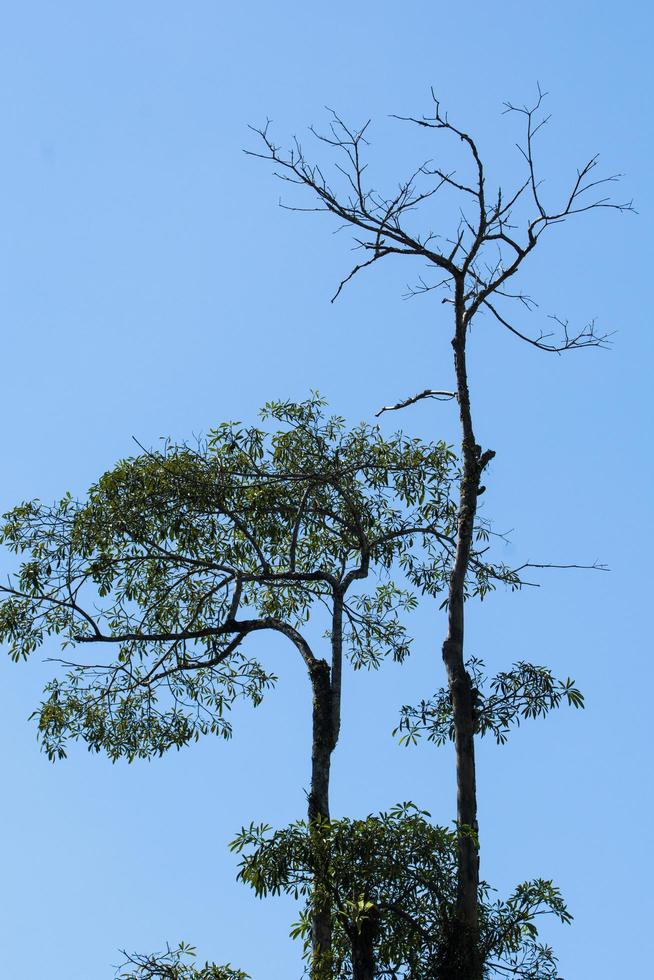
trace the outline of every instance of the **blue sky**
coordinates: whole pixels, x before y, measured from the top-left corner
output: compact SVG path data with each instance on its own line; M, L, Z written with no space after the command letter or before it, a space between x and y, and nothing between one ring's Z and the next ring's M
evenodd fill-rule
M228 417L250 420L268 397L300 397L318 387L353 423L414 390L451 385L446 309L430 296L404 302L407 266L380 263L330 306L329 297L351 261L347 232L335 236L329 219L277 209L280 188L263 164L242 154L254 141L246 126L272 117L280 142L324 119L325 104L357 123L372 117L371 173L388 188L425 155L426 138L387 117L428 111L432 84L455 121L475 134L492 174L516 173L517 121L501 115L503 100L528 101L541 82L554 115L541 147L552 194L579 163L599 150L606 173L624 172L623 194L635 198L640 215L593 214L554 231L520 280L543 310L616 331L612 352L590 350L559 358L537 353L483 320L472 337L471 370L480 441L495 449L484 512L512 536L506 559L608 563L611 573L544 572L540 589L497 595L470 609L468 648L498 670L521 658L576 677L589 707L523 726L504 749L484 743L478 753L483 874L504 893L529 875L555 878L576 916L573 927L550 930L564 976L605 980L639 973L649 923L651 860L647 826L652 803L649 749L651 698L651 333L646 299L651 217L651 13L645 3L468 4L459 11L433 3L333 3L318 9L285 3L229 6L207 1L24 2L3 7L0 49L3 150L0 160L0 321L2 325L3 511L21 499L81 492L117 459L163 435L187 438ZM258 980L299 975L298 950L285 936L294 911L283 902L260 903L234 881L235 862L225 845L244 822L264 820L278 826L302 815L307 777L307 680L282 643L259 646L281 683L257 711L238 711L233 743L205 742L151 763L113 765L80 749L54 768L40 752L28 717L52 668L38 658L24 666L0 662L3 805L0 822L3 882L0 912L4 973L23 980L111 978L121 948L148 950L184 938L216 962L233 961ZM342 742L335 757L334 812L359 815L411 798L446 823L453 815L452 759L449 750L401 750L390 737L399 706L439 686L442 616L423 606L415 618L415 652L408 665L346 678ZM427 437L455 439L453 406L426 402L401 417L405 429ZM375 747L362 772L361 744Z

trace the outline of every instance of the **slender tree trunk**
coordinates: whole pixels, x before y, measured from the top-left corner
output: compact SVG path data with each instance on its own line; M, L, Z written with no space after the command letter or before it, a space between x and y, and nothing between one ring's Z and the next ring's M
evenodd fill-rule
M312 769L308 808L308 816L315 849L320 856L319 862L329 863L329 855L325 851L327 846L322 829L330 817L329 800L329 791L331 756L337 742L340 728L343 594L338 591L334 596L334 604L331 637L332 659L331 669L324 660L315 660L309 668L312 686ZM312 980L332 980L332 923L331 900L327 890L327 883L317 873L314 884L314 904L312 928Z
M375 980L375 951L374 947L379 928L379 913L376 907L372 907L358 930L354 925L351 932L352 942L352 965L353 969L352 980ZM342 653L343 635L343 615L344 593L337 591L334 596L334 604L331 635L332 650L331 697L333 750L337 743L340 730L341 702ZM367 563L362 568L367 569Z
M475 439L471 416L466 365L466 322L461 283L457 283L455 300L456 330L452 343L453 347L462 438L462 473L458 511L455 559L450 578L448 597L448 631L442 650L452 705L456 762L458 849L457 905L448 950L444 951L441 980L481 980L482 968L479 950L478 898L479 875L474 732L475 728L475 695L471 678L465 667L464 644L464 601L466 576L470 561L481 473L494 454L490 450L483 454Z
M329 818L329 784L331 755L335 745L332 671L326 661L315 657L306 641L296 629L281 621L272 618L266 621L268 626L277 630L292 640L302 657L308 672L312 689L312 760L310 788L308 798L308 810L309 832L316 860L311 931L312 957L310 969L311 980L332 980L332 932L331 905L325 884L325 875L319 869L329 867L329 854L325 852L328 845L323 829ZM342 615L342 600L340 608Z
M336 591L334 595L334 602L332 618L331 641L331 653L332 657L331 676L332 733L332 752L337 744L340 732L341 716L342 653L343 639L343 618L344 592Z
M329 665L323 660L316 660L311 670L311 678L313 699L312 710L312 765L311 782L308 805L308 815L313 847L318 866L328 865L328 854L324 853L326 846L323 830L329 819L329 781L333 731L331 685ZM317 871L314 880L314 895L313 899L311 980L331 980L332 975L331 964L332 931L331 905L323 876Z
M329 819L329 786L333 728L332 713L332 701L329 665L323 660L316 660L311 669L312 697L312 760L311 781L308 804L308 816L310 821L318 819Z

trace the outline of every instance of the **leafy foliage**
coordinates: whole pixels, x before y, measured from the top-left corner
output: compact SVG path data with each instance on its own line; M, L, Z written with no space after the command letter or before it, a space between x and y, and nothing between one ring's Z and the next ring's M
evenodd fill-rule
M368 925L374 948L376 976L383 980L421 980L438 977L453 924L456 901L456 833L428 822L428 813L407 802L367 819L322 821L318 827L301 822L274 833L267 825L245 827L230 846L243 855L238 878L249 884L259 896L287 893L304 902L299 920L290 935L303 940L308 958L312 907L318 902L328 900L333 913L334 978L340 980L352 977L352 948ZM551 949L538 941L537 918L549 912L565 923L571 919L558 890L548 881L538 879L519 886L507 901L492 901L490 888L483 883L480 889L481 944L486 978L499 977L509 974L529 980L555 980L556 961Z
M402 662L410 651L410 640L402 622L398 617L398 611L412 612L418 604L415 595L408 590L402 589L390 580L377 585L371 593L354 595L346 610L347 624L344 636L351 653L351 660L355 670L365 667L369 669L377 668L391 650L394 661Z
M414 606L414 596L388 578L394 568L425 591L436 594L447 580L455 511L450 492L456 480L456 460L444 443L428 444L399 434L385 439L377 426L346 427L342 418L324 415L324 401L316 394L305 402L271 402L260 414L275 425L271 431L234 422L222 423L197 447L166 442L161 449L121 461L92 487L84 501L67 496L50 506L32 500L6 514L1 540L24 559L0 606L0 634L14 659L26 658L54 634L63 646L117 651L102 662L61 661L69 673L52 681L37 716L42 742L51 759L64 756L68 739L82 738L91 750L107 752L111 758L149 756L183 745L209 731L229 738L228 710L238 697L257 704L276 676L242 652L242 643L251 632L273 629L292 637L318 608L333 613L337 600L342 603L345 648L356 667L376 667L386 655L402 661L410 645L400 614ZM374 571L379 581L369 593L354 588Z
M196 966L191 962L195 957L195 948L182 942L176 947L168 946L164 952L152 954L124 954L128 958L116 974L116 980L249 980L248 975L227 965L222 966L206 963L202 966Z
M510 671L501 672L489 680L484 676L484 661L474 658L466 663L475 686L476 696L476 732L481 735L492 733L499 745L506 742L512 725L519 726L522 719L541 717L564 703L576 708L584 707L584 698L571 678L558 680L548 668L521 661L515 664ZM431 699L422 701L417 707L405 706L401 709L401 720L393 734L400 734L400 744L414 744L425 732L429 741L442 745L454 738L453 712L448 690L442 687Z

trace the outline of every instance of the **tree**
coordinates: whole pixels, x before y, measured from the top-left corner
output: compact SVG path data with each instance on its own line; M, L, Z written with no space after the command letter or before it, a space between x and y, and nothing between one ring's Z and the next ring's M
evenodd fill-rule
M526 120L526 181L511 193L488 196L481 157L474 140L444 117L436 100L433 116L410 121L459 139L473 160L472 180L425 163L387 199L364 187L365 134L333 116L331 135L318 138L343 155L345 192L332 190L321 169L307 161L299 144L285 156L262 128L263 156L277 165L281 177L318 195L318 206L360 230L357 243L368 257L345 276L336 293L362 269L391 254L425 258L438 272L439 282L420 281L414 292L449 291L455 385L410 396L378 413L399 409L425 398L457 401L461 431L460 460L442 443L426 444L399 434L386 440L374 425L347 430L342 419L324 417L322 400L271 403L263 416L281 426L274 432L226 422L196 446L171 443L123 461L103 476L81 502L67 496L50 507L32 500L7 514L1 538L23 561L0 606L0 633L15 660L27 657L52 636L78 653L51 682L37 714L39 736L51 759L62 758L71 739L113 758L151 757L210 733L230 737L228 710L239 697L258 704L276 676L245 651L250 634L273 632L288 639L306 667L312 694L311 774L307 821L268 837L268 829L252 827L237 839L236 848L255 848L244 860L242 875L260 894L288 889L307 899L297 934L307 938L313 980L349 975L362 980L378 975L464 980L508 974L541 980L555 976L552 951L537 944L533 917L548 910L567 922L569 915L550 881L526 882L504 903L489 903L489 887L480 881L474 737L490 732L502 743L511 725L567 702L578 708L583 700L572 679L557 680L548 668L521 661L486 682L482 661L464 657L465 601L502 583L519 589L528 563L514 569L488 559L490 528L476 513L483 475L495 452L476 443L466 363L469 326L483 311L539 349L559 352L607 343L592 325L573 332L563 322L561 339L518 331L501 304L513 299L529 310L530 299L507 288L547 228L581 212L602 208L631 209L588 194L613 177L594 181L595 158L580 169L562 206L545 208L532 146L540 127L541 94L534 109L516 109ZM407 585L433 597L444 590L448 624L442 651L448 686L416 707L404 706L397 731L407 744L425 733L434 743L453 739L456 759L457 809L455 833L428 824L425 814L406 806L364 821L333 821L329 805L331 757L339 736L343 654L357 667L377 667L387 654L402 662L411 643L401 615L417 602ZM442 250L431 231L421 236L408 229L407 215L440 191L474 202ZM238 977L230 968L191 966L182 944L161 954L128 956L129 977ZM310 619L327 626L326 657L317 656ZM106 661L89 663L83 652L93 648L112 651Z
M82 739L91 751L104 752L112 759L156 756L211 732L229 738L228 708L240 697L257 704L276 677L243 649L249 635L269 631L283 635L299 653L310 680L312 696L311 778L308 799L308 825L318 837L329 820L330 759L339 736L343 652L356 667L376 668L387 655L402 662L411 644L400 615L415 606L415 595L389 577L396 570L432 595L444 587L450 566L456 509L449 492L456 479L455 457L444 443L430 445L399 435L386 439L374 425L348 430L340 417L326 417L318 395L302 403L272 403L261 414L281 427L272 433L234 423L223 423L196 447L175 444L122 461L104 475L81 502L66 496L53 505L25 502L6 515L1 539L24 559L15 580L1 587L0 634L15 660L26 658L51 636L82 652L80 659L59 661L68 671L49 682L45 699L36 713L39 735L51 760L64 757L69 740ZM329 976L331 957L331 908L320 904L319 881L312 910L313 975ZM493 578L514 579L510 569L490 565L475 551L469 588L485 591ZM316 655L305 625L321 609L327 630L328 660ZM90 648L114 651L105 662L87 661L82 654ZM378 581L368 592L356 587L374 573Z
M548 230L572 217L601 209L633 210L631 203L617 203L604 195L619 175L596 177L597 156L591 158L579 168L564 199L554 205L545 200L535 154L535 139L550 118L541 114L544 95L540 90L532 107L506 106L506 111L520 116L525 124L524 142L519 148L525 163L524 181L509 191L488 189L484 164L477 144L470 135L450 122L433 93L433 113L422 117L395 117L460 142L468 153L471 176L459 177L455 170L429 161L421 164L387 196L367 184L365 155L369 123L354 129L333 112L328 133L311 132L323 146L336 155L335 185L321 164L310 161L298 139L287 153L273 142L269 124L255 130L263 145L260 151L246 151L273 164L276 174L284 181L308 191L315 203L308 207L290 205L291 210L326 212L354 230L355 244L364 255L338 285L333 301L358 273L389 256L415 257L431 266L435 279L420 278L411 292L415 294L442 290L451 315L454 388L434 387L382 408L379 413L403 408L426 398L456 401L459 415L461 467L455 538L455 552L447 589L447 632L441 648L452 708L451 728L456 754L458 847L457 870L457 928L451 936L451 980L479 980L483 973L479 918L479 869L475 748L477 717L476 690L464 653L466 578L471 567L478 496L483 493L482 476L496 453L490 448L483 449L476 440L467 366L467 346L471 325L486 312L502 327L539 350L560 353L581 348L606 346L609 336L597 332L594 323L572 330L566 322L553 318L561 333L529 333L517 325L505 306L512 303L523 312L533 310L533 301L523 291L512 291L512 281ZM414 231L416 210L437 195L453 195L459 206L459 224L436 235L432 230Z
M450 953L449 933L455 920L452 914L456 904L457 833L429 823L430 814L410 804L402 804L384 813L361 820L331 820L317 849L308 826L302 821L274 834L267 826L246 827L232 844L233 850L243 854L239 876L261 896L283 892L305 898L305 907L293 934L308 939L312 905L315 900L314 880L318 876L332 910L334 926L334 977L338 980L425 980L443 975L443 957ZM485 976L498 978L509 975L528 980L556 980L556 962L551 948L538 941L537 919L544 914L553 914L565 923L571 918L558 891L549 881L539 880L522 883L506 901L493 900L489 886L481 882L479 895L480 947Z

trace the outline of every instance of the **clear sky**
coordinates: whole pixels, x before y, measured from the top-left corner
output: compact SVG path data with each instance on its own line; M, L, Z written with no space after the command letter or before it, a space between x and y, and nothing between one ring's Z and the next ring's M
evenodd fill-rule
M576 677L589 707L523 726L504 749L485 743L478 752L483 875L504 893L529 876L553 877L562 888L576 917L573 927L548 931L568 980L643 975L651 918L651 603L652 501L650 269L651 180L651 5L566 2L449 4L368 2L315 5L154 0L100 2L26 0L2 6L0 38L0 321L2 333L2 510L25 498L80 493L117 459L163 435L190 437L229 417L250 420L268 397L301 397L316 387L354 423L413 390L451 385L446 309L432 296L403 301L407 265L379 264L330 306L329 297L351 261L348 237L322 216L290 214L276 207L280 190L264 164L241 154L254 141L246 126L272 116L279 142L323 120L326 104L356 123L372 116L370 166L378 185L389 187L425 155L426 138L387 117L429 111L429 86L434 85L453 120L475 133L493 174L516 171L516 121L501 115L503 100L530 101L540 80L554 116L541 144L552 193L580 162L599 150L606 172L625 171L622 195L635 198L640 215L593 214L554 231L520 281L546 312L616 331L613 349L558 357L537 353L484 320L472 337L471 371L480 441L496 450L483 511L512 536L506 559L608 563L611 573L547 572L541 589L493 596L470 612L468 648L498 670L524 658ZM29 716L52 665L0 662L3 807L0 811L2 973L18 980L99 980L112 977L120 947L147 951L184 938L217 963L230 960L260 980L299 976L299 949L285 937L294 910L279 899L261 903L234 881L235 862L225 845L244 822L264 820L279 826L302 815L308 775L307 682L289 650L279 643L259 647L282 681L257 711L237 711L233 743L207 741L151 763L112 765L80 748L55 767L40 753ZM403 668L386 665L377 676L346 676L342 741L335 758L334 813L360 815L411 798L447 823L454 813L451 752L427 746L403 751L389 736L401 704L430 694L441 682L442 615L423 607L415 618L415 653ZM384 424L435 438L456 438L453 405L425 403Z

